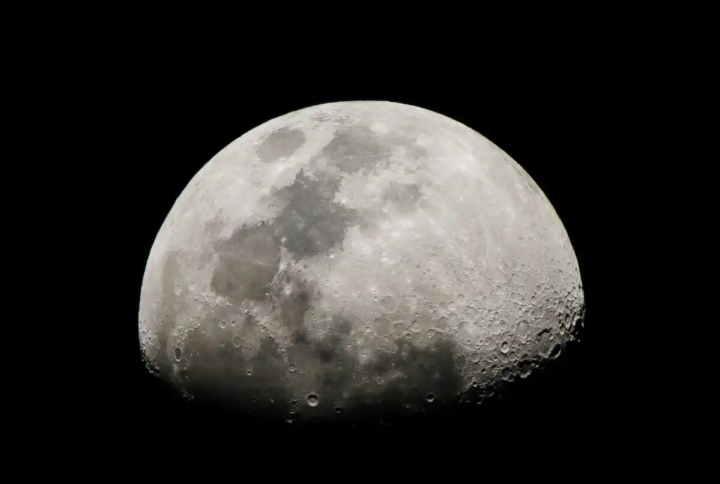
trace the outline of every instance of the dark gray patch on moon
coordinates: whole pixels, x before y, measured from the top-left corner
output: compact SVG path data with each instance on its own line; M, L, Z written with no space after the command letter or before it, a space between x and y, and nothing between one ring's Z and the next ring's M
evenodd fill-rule
M168 252L168 253L163 264L162 273L162 277L163 293L166 298L174 298L174 290L176 283L176 279L178 279L179 264L178 257L178 252L173 250Z
M333 163L342 171L346 173L354 173L364 168L372 168L377 162L390 158L392 144L390 140L386 140L366 126L352 126L339 130L331 141L318 154Z
M274 286L274 302L277 307L280 321L286 326L293 329L301 329L304 324L304 319L305 315L310 308L313 296L313 292L309 283L296 277L293 277L286 274L279 275ZM317 293L315 297L321 297Z
M227 240L220 241L215 247L219 260L211 279L211 288L218 294L229 299L238 300L250 299L255 300L260 300L264 298L270 283L277 272L280 261L280 252L275 242L272 225L265 223L261 223L250 227L244 225Z
M334 137L315 157L323 158L338 168L341 172L352 174L364 169L374 171L384 162L389 161L394 147L403 147L412 158L417 159L427 155L426 150L417 144L412 137L397 133L381 134L373 131L370 127L362 125L352 125L339 128Z
M211 288L218 294L238 302L244 299L260 300L266 297L270 284L278 271L281 255L280 248L284 247L298 260L304 257L325 253L342 242L350 225L356 218L357 212L333 201L335 194L339 188L339 180L334 177L311 178L301 170L291 185L281 188L270 196L269 203L280 208L277 216L271 220L250 226L244 225L233 233L230 239L221 241L214 246L220 259L211 279Z
M397 407L407 403L413 411L422 408L429 394L433 395L433 403L439 404L459 395L462 391L463 381L458 365L453 343L447 340L442 340L430 347L425 348L419 347L408 340L401 338L395 341L397 350L393 353L380 352L376 360L362 370L378 378L393 374L394 378L390 384L385 386L379 394L371 389L365 392L361 399L368 403L376 403L380 405L393 404Z
M229 342L217 348L208 348L201 334L195 333L188 336L183 353L188 361L186 365L181 365L180 378L187 383L185 387L188 393L201 400L213 401L236 411L263 416L286 415L288 410L287 403L291 396L286 366L279 346L272 338L262 335L256 324L249 323L243 326L242 334L246 335L252 331L260 338L260 347L256 357L247 358L240 349ZM214 361L214 365L206 365L206 361ZM219 372L217 366L218 360L222 365Z
M319 339L310 338L305 315L309 307L308 291L301 290L297 297L288 296L278 307L280 312L301 336L283 351L273 338L264 333L252 316L248 316L227 342L217 347L209 347L200 332L188 334L178 360L175 376L186 392L201 401L211 401L235 412L263 417L272 417L302 422L327 419L342 420L348 418L358 422L375 419L380 415L383 419L433 410L456 400L463 393L463 385L453 341L441 341L428 348L419 347L409 339L401 338L395 339L395 350L391 352L378 352L372 361L364 362L353 351L353 323L341 315L333 316L329 330ZM251 357L245 356L241 347L233 344L234 336L243 341L259 341L258 353ZM317 384L300 389L292 380L303 373L318 374ZM308 405L306 397L311 394L319 398L314 406Z
M271 204L283 206L281 210L271 223L274 236L286 248L298 258L325 253L343 241L349 226L356 218L356 211L334 201L334 197L339 188L339 178L324 176L320 178L311 178L301 170L292 184L277 191L272 197Z
M258 156L262 162L267 163L274 162L281 158L285 158L291 155L305 143L306 138L303 132L300 130L284 127L272 132L265 138L256 150Z
M384 191L382 197L385 204L389 203L403 210L409 210L415 207L417 202L421 196L421 187L416 184L409 184L392 181Z
M307 372L318 375L318 384L307 390L320 398L317 407L309 408L295 403L292 418L302 419L331 415L329 408L342 408L345 414L362 415L368 408L381 403L385 411L391 408L400 413L422 409L428 394L433 393L435 407L449 398L458 396L462 390L462 380L453 343L449 341L440 341L430 348L420 348L410 340L401 337L395 340L395 352L379 352L373 361L364 362L355 354L352 328L361 326L338 314L332 317L329 328L319 340L310 336L314 331L308 327L306 315L315 299L322 297L310 284L289 271L280 274L274 279L272 295L277 318L293 331L293 344L287 348L286 359L295 369L290 374ZM260 355L250 364L255 368L268 362L275 369L275 352L267 355ZM296 399L303 397L295 394Z

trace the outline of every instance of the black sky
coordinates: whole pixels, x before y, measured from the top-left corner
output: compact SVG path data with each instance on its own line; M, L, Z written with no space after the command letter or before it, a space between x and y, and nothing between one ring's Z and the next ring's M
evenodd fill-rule
M230 43L208 38L196 43L189 27L172 29L188 33L183 42L153 31L152 23L143 23L143 29L116 27L99 42L100 22L61 46L47 44L53 60L42 66L59 80L42 91L59 101L62 111L48 109L56 124L66 123L75 151L63 150L63 162L82 191L82 211L75 217L88 235L80 251L91 267L84 276L96 292L81 318L88 328L73 335L82 348L73 381L83 389L71 399L78 418L98 442L149 441L158 449L220 435L241 450L255 445L253 422L187 408L158 386L140 361L136 319L146 258L164 218L190 179L211 157L243 133L279 115L319 103L354 100L388 100L416 105L449 116L486 136L516 160L541 187L562 220L578 258L587 304L586 321L580 344L542 374L529 379L478 418L417 430L422 433L510 442L518 448L559 444L575 449L609 439L628 448L654 431L647 397L657 391L655 382L643 377L648 351L637 344L644 329L638 302L645 298L634 263L648 248L629 233L644 225L644 209L628 200L632 174L649 170L651 163L643 154L640 113L647 104L646 86L637 75L637 52L617 47L603 36L574 37L548 33L542 46L529 39L518 48L509 48L501 37L474 47L472 35L433 48L432 27L388 44L348 45L341 34L329 39L307 31L303 42L289 40L276 47L260 35ZM413 429L393 434L411 448L419 443ZM24 55L23 65L32 64L33 55Z

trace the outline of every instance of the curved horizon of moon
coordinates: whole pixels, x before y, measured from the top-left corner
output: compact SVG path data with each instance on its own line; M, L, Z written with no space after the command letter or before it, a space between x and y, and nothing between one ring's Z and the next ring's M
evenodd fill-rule
M526 377L541 363L556 356L572 338L584 315L585 303L577 259L561 221L542 191L524 170L502 150L471 128L440 114L417 107L383 100L319 104L272 119L233 141L202 167L178 198L159 231L149 255L142 284L139 314L139 336L143 357L149 369L189 397L227 403L248 413L290 419L362 417L373 410L413 414L459 400L479 400L496 382Z

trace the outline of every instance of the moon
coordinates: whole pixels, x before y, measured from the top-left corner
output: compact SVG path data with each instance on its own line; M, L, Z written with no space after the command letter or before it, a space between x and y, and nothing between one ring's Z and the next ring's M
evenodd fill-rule
M413 416L460 402L479 402L500 382L525 378L546 361L556 357L575 336L586 309L577 259L561 220L540 188L522 168L501 149L473 129L443 115L419 107L386 101L360 101L323 104L295 111L262 124L230 143L201 168L177 199L158 232L147 261L140 295L139 342L147 369L191 399L220 403L253 415L294 422L329 421L387 415Z

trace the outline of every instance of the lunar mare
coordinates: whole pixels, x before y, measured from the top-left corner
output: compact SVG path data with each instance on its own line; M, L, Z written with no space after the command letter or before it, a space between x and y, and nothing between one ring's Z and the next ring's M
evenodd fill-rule
M323 104L296 111L264 123L231 143L208 162L181 193L159 231L148 258L141 291L139 318L139 340L147 368L188 396L226 403L249 413L293 420L359 418L376 411L413 414L461 400L481 400L484 390L501 381L527 377L540 363L557 355L573 337L584 313L584 296L576 257L561 221L542 191L520 166L489 140L461 123L422 108L392 102L364 101Z

